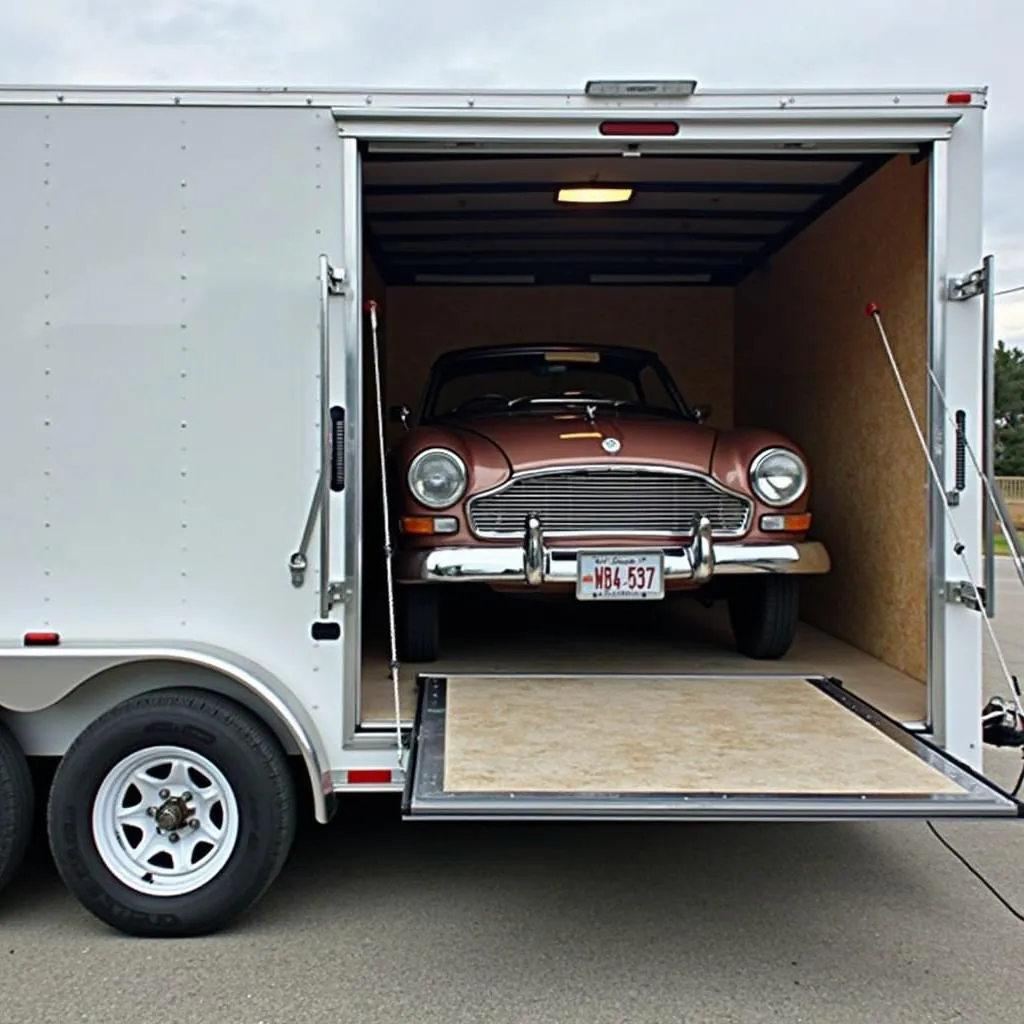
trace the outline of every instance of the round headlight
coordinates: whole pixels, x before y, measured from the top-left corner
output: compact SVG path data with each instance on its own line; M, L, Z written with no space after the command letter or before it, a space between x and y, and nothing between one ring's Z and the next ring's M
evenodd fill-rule
M462 495L466 487L467 479L466 467L461 459L451 451L444 449L429 449L422 452L412 461L408 473L408 485L416 500L425 506L435 509L443 509L455 503Z
M750 470L751 485L760 499L769 505L781 507L790 504L798 499L806 489L808 477L806 465L800 457L793 453L784 449L774 448L762 452L754 461Z

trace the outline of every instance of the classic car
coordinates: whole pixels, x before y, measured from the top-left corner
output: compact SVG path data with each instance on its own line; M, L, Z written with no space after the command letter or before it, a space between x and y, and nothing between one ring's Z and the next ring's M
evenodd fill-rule
M388 416L406 427L390 451L389 471L397 538L394 565L399 657L414 662L434 661L440 654L440 589L469 581L499 589L562 595L582 601L654 601L688 592L707 602L725 599L737 650L754 659L779 658L790 648L799 622L799 576L830 571L829 555L820 542L808 539L810 474L805 455L792 441L767 429L717 429L708 423L709 409L690 406L657 354L630 347L526 344L465 349L446 353L433 364L416 421L406 406L392 406Z

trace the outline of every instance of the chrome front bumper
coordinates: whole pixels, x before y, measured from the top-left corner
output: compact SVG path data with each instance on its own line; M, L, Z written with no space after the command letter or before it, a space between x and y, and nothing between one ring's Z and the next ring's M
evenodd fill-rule
M535 517L527 521L522 547L449 547L405 552L400 558L398 576L405 581L438 582L524 583L533 586L549 583L575 583L577 576L577 552L568 548L550 548L544 545L542 526ZM699 584L709 581L713 576L766 573L819 574L829 571L830 561L824 546L817 542L743 543L714 543L710 521L702 516L695 526L694 539L689 545L678 548L656 548L664 554L664 577L666 582L687 581Z

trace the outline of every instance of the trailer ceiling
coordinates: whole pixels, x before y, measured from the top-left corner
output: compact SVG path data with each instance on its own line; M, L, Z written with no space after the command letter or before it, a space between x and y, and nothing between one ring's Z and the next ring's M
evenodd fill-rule
M654 283L736 284L890 159L891 155L821 154L804 153L731 156L456 156L401 153L367 153L364 158L364 214L368 248L389 284L465 283L498 281L545 284ZM568 206L555 199L559 187L628 185L635 191L628 203Z

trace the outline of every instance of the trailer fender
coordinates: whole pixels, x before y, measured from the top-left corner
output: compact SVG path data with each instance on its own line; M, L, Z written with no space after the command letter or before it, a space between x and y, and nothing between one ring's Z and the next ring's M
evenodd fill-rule
M235 683L256 699L256 711L262 711L269 727L291 739L309 774L315 818L322 824L329 822L333 807L333 790L327 753L317 727L301 703L278 677L252 660L212 645L184 643L169 645L133 644L89 644L28 648L0 648L0 674L3 680L0 707L16 713L34 713L51 708L88 682L114 670L134 668L145 672L155 666L182 666ZM167 679L166 685L181 685L181 676Z

